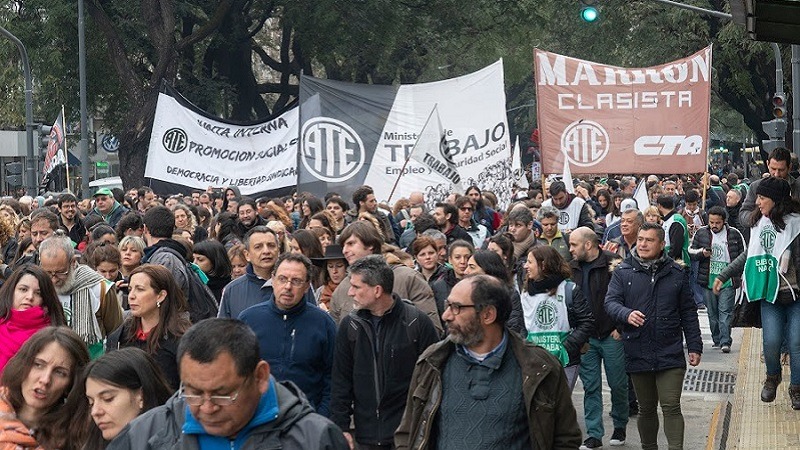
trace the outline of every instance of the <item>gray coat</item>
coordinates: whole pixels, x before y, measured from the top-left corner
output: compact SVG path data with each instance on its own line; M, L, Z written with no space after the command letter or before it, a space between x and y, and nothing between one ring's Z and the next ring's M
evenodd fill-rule
M253 429L241 450L256 450L278 448L285 450L323 449L328 450L348 450L349 448L341 430L328 419L316 414L297 386L290 382L275 382L279 406L279 414L277 419ZM126 426L122 431L108 446L107 450L201 450L195 435L182 434L185 404L176 393L166 404L148 411Z

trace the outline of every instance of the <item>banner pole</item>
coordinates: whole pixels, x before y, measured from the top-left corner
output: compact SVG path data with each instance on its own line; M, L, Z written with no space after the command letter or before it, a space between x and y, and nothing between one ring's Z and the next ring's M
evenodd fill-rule
M546 176L543 171L542 171L540 175L541 181L541 186L542 190L543 200L546 200L547 198L546 180Z
M392 189L388 198L387 203L391 204L391 200L400 180L404 173L408 163L417 147L417 145L422 136L422 132L420 132L411 150L405 160L400 173L394 183ZM433 108L421 130L425 130L428 124L437 108L438 104L435 104Z
M67 192L71 192L70 188L69 169L68 149L66 128L65 126L66 122L65 109L62 103L62 128L64 149L65 163L66 185Z

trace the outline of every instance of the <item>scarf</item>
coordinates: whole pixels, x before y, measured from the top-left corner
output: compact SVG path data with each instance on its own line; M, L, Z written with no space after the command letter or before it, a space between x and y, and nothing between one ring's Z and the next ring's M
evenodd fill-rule
M9 319L0 323L0 372L10 358L14 356L25 342L34 334L41 329L50 325L50 319L45 309L40 306L35 306L25 310L11 310Z
M532 295L543 292L547 292L559 286L564 280L563 276L553 274L555 275L550 275L539 281L532 280L528 280L528 293Z
M103 277L86 265L78 265L63 287L58 289L60 295L70 295L70 300L68 321L72 329L89 345L95 344L101 341L103 334L100 328L92 306L92 289L100 283L106 281ZM104 299L100 298L98 302L102 303Z
M652 260L645 260L641 258L638 254L636 247L631 250L631 257L635 259L640 266L647 272L651 274L655 274L666 264L672 260L667 254L666 252L662 251L660 257Z
M318 303L324 305L328 307L333 291L339 286L332 281L328 281L325 285L323 285Z
M532 231L528 237L524 240L520 242L513 242L514 252L514 259L517 260L528 250L535 239L534 233Z

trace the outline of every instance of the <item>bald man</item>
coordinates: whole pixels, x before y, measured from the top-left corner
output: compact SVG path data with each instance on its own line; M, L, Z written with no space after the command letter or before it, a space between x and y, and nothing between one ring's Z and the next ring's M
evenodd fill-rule
M598 235L589 227L581 227L574 230L569 237L569 249L573 257L570 263L573 280L591 304L595 322L595 334L589 339L589 351L581 357L579 375L584 386L584 413L588 438L584 442L584 448L597 448L601 446L604 435L601 363L605 363L606 378L610 388L612 404L611 415L614 427L610 442L612 446L623 445L626 438L626 429L629 418L628 387L628 379L625 370L625 357L620 335L615 329L615 325L604 309L605 298L613 270L621 260L617 254L600 249Z

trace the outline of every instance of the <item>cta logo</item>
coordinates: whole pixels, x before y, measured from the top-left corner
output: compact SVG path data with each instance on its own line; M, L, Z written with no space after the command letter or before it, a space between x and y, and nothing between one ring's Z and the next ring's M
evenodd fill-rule
M703 146L703 140L701 136L697 135L686 136L678 135L672 136L642 136L637 139L634 144L634 151L636 155L651 156L693 155L697 155L701 153Z
M171 128L165 132L162 138L162 144L165 149L166 150L171 153L176 154L180 153L185 150L188 146L189 141L187 133L183 130L179 128Z
M326 117L317 117L306 122L301 131L301 139L302 145L301 160L305 168L320 180L328 182L340 182L348 180L357 174L364 164L365 158L365 150L362 140L354 130L347 124L338 120Z
M599 124L593 121L587 120L579 120L568 125L561 136L561 148L570 163L583 167L593 166L602 161L608 153L610 145L608 135L605 129Z

